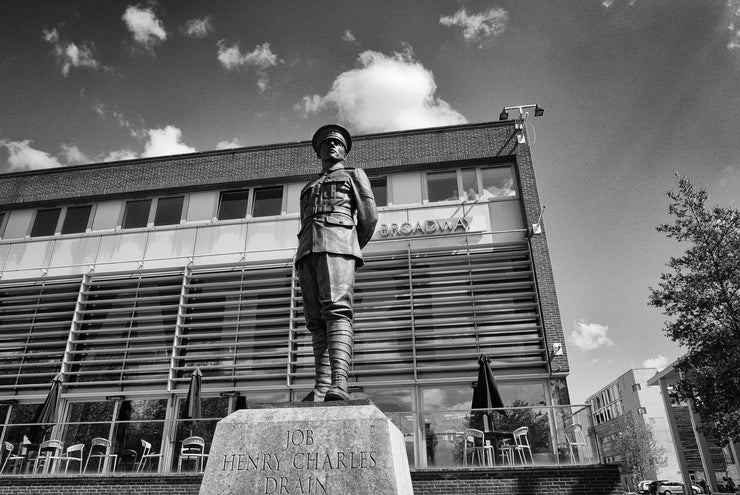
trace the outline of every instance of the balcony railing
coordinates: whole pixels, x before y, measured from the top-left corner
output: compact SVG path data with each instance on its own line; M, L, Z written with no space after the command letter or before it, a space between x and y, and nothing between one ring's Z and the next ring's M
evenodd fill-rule
M550 466L596 464L599 458L588 406L573 405L567 406L512 407L498 410L450 410L391 412L386 415L403 432L410 468L418 470L440 468L507 468L517 466ZM43 427L37 424L9 424L2 430L0 463L2 476L99 475L149 473L181 473L202 471L206 464L216 425L221 418L207 418L195 421L169 420L86 422L69 422ZM195 438L195 443L189 447L186 440ZM50 445L41 442L58 439Z

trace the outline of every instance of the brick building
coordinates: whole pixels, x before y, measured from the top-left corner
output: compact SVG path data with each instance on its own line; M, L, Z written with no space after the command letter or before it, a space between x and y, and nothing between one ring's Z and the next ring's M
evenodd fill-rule
M208 437L215 421L247 402L298 400L312 387L311 342L302 326L301 299L292 262L299 222L298 191L320 169L309 141L0 175L0 440L18 444L33 430L31 417L59 372L63 379L59 417L50 434L67 444L108 437L125 465L124 451L137 450L141 439L148 439L163 456L162 472L176 465L176 443L194 431ZM552 427L536 451L538 461L556 465L563 438L558 437L555 414L547 407L569 404L566 380L569 370L564 339L530 151L513 120L356 136L347 164L366 169L379 205L379 227L365 251L366 265L358 271L356 293L356 340L350 382L353 397L369 397L405 432L410 463L417 468L430 467L424 423L433 425L439 437L436 465L455 466L455 446L446 434L467 417L480 353L489 355L506 406L543 406L539 413ZM203 420L195 425L182 421L182 406L194 368L203 371Z

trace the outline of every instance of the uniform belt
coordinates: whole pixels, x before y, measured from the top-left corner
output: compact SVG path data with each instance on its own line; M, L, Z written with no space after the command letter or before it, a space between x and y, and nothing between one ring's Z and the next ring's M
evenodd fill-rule
M315 217L333 215L343 215L353 219L352 211L348 208L340 207L333 207L334 209L327 211L323 211L314 213L310 216Z

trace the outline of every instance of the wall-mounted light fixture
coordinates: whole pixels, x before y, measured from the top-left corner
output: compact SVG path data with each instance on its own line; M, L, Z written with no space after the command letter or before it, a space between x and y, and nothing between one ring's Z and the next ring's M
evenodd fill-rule
M526 142L526 139L524 133L524 127L529 114L525 110L530 108L534 109L534 117L541 117L544 113L544 108L539 106L538 104L530 104L532 105L527 105L504 107L499 116L500 120L509 120L509 111L518 109L519 115L515 122L515 127L517 130L517 139L518 143L522 144Z
M540 214L536 222L537 223L532 224L532 235L540 235L542 232L542 225L541 223L545 208L545 206L542 206Z

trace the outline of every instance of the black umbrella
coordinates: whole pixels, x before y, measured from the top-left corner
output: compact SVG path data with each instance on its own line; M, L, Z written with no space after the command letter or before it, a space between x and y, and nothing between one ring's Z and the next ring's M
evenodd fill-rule
M490 360L485 354L481 354L478 360L479 368L478 380L474 390L471 409L485 409L485 430L490 430L490 417L491 409L497 409L498 412L505 416L504 405L497 387L490 365Z
M202 418L201 401L202 373L197 366L192 373L188 392L184 406L183 419L198 420Z
M37 410L33 420L40 428L43 436L57 423L58 408L63 377L59 372L52 381L50 389L44 402Z

